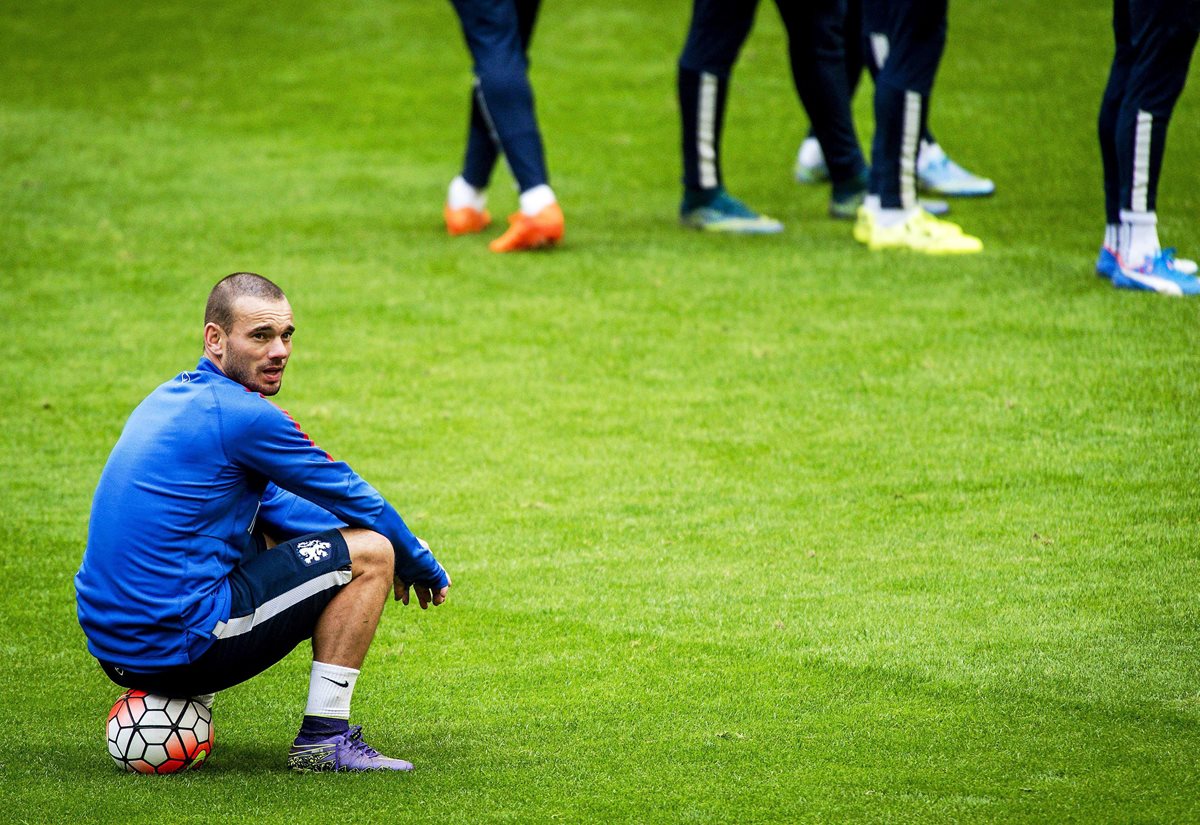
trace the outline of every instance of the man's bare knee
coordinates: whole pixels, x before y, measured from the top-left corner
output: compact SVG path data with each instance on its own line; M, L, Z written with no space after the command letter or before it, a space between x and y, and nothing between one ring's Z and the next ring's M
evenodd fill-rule
M393 574L395 552L389 540L382 535L371 530L344 528L341 532L347 543L351 559L352 573L354 577L367 574L381 575L390 581Z

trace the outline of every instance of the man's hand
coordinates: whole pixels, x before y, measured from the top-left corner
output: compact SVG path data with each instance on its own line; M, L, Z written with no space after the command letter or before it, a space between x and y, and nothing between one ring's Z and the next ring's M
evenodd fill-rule
M448 581L447 585L434 592L430 587L417 583L404 582L398 575L394 580L394 599L399 601L408 606L410 599L410 586L415 592L421 609L427 609L430 604L436 606L440 605L446 601L451 582Z

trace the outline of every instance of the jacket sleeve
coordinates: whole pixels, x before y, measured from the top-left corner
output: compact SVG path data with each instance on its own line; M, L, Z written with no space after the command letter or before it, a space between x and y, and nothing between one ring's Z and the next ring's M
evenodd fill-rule
M248 393L239 408L222 417L222 437L228 458L249 472L261 475L278 488L304 501L304 505L275 493L269 495L267 522L278 526L294 516L291 531L304 524L318 525L318 530L339 526L337 519L348 526L370 529L387 537L396 552L396 575L406 582L420 584L438 589L448 584L448 576L431 552L411 532L399 514L379 493L344 462L334 460L311 440L288 414L260 395Z
M280 488L273 483L268 483L261 499L257 525L267 534L277 541L286 541L305 535L348 526L334 515L301 497Z

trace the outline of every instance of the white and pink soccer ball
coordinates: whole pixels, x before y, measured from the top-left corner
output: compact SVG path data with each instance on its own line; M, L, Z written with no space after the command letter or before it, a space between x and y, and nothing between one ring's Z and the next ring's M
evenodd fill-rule
M117 765L127 771L149 774L167 774L201 766L211 752L213 745L213 724L210 710L198 701L184 698L169 698L135 690L128 690L119 697L107 717L106 730L108 752Z

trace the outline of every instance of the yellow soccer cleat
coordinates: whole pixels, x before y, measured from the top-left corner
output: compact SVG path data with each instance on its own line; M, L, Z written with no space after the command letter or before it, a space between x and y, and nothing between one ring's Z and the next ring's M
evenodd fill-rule
M930 255L979 253L984 247L979 238L964 233L960 226L951 222L938 219L922 209L916 209L910 217L896 226L882 227L867 214L865 221L860 213L853 236L873 250L894 249L908 249Z
M871 233L873 226L873 220L870 212L865 206L861 206L857 209L855 224L853 228L853 236L856 241L865 244L869 243Z

